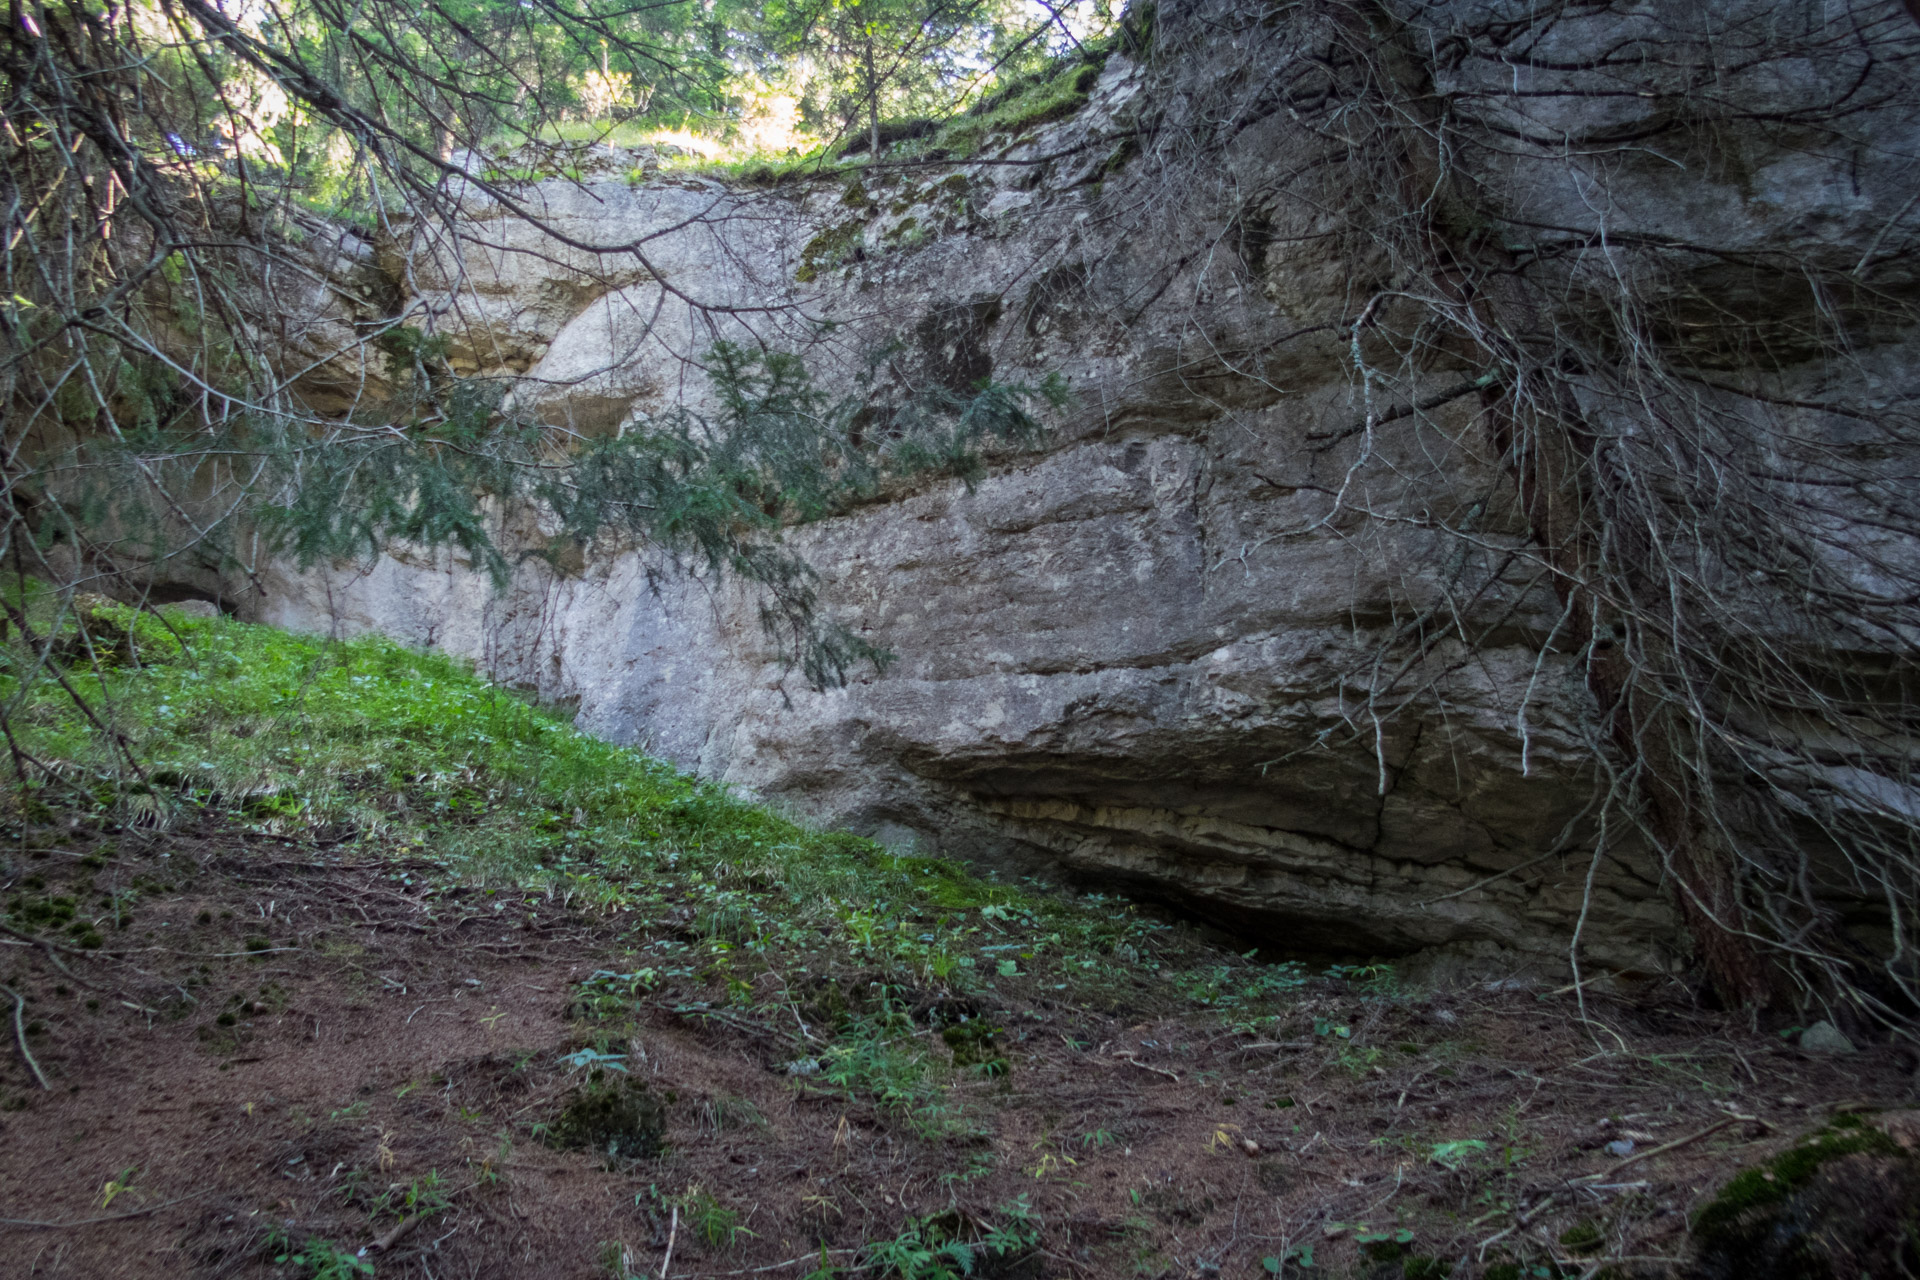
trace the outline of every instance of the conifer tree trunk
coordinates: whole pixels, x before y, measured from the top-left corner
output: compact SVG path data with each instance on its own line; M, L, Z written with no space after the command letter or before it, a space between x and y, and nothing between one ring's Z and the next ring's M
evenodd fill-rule
M1608 580L1600 541L1610 515L1594 496L1592 437L1569 393L1538 372L1554 367L1556 353L1539 345L1554 330L1520 281L1519 263L1454 207L1453 176L1440 141L1447 130L1424 53L1399 20L1377 0L1360 0L1341 14L1396 109L1413 120L1397 165L1398 198L1417 228L1409 252L1437 295L1468 322L1453 341L1462 357L1501 376L1482 393L1494 445L1515 483L1532 536L1554 573L1554 587L1578 635L1589 636L1586 679L1609 740L1626 766L1635 771L1643 822L1672 881L1676 903L1709 981L1728 1008L1762 1010L1775 1000L1777 972L1749 935L1737 892L1735 856L1711 821L1711 797L1701 793L1701 777L1713 768L1710 760L1685 761L1678 745L1686 740L1685 712L1659 686L1685 659L1644 619L1660 617L1659 601L1642 604L1618 571ZM1602 583L1625 594L1611 600Z
M870 131L870 152L873 162L879 162L881 143L879 101L880 88L874 57L873 40L869 38L863 48L865 78L867 82Z
M1512 410L1515 388L1486 394L1497 446L1515 480L1527 523L1555 573L1555 592L1569 608L1574 634L1590 637L1585 680L1619 759L1636 768L1642 818L1672 883L1673 896L1709 981L1728 1008L1760 1010L1775 998L1775 971L1747 934L1747 921L1738 897L1733 854L1709 820L1710 799L1699 794L1698 773L1711 768L1711 762L1682 760L1679 744L1689 737L1681 713L1657 685L1668 664L1681 660L1642 620L1605 603L1594 587L1602 572L1594 531L1603 520L1581 479L1591 460L1580 452L1581 433L1572 407L1524 424ZM1501 322L1482 299L1478 306L1493 324Z

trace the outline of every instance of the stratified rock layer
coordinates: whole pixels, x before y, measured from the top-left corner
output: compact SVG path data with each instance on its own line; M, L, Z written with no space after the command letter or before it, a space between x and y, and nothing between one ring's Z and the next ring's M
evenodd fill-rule
M1220 37L1215 61L1152 77L1116 54L1085 109L970 164L755 192L656 171L645 154L596 151L584 179L531 189L555 227L586 241L642 244L641 255L580 255L474 200L469 245L415 258L420 302L466 372L527 376L517 395L554 421L597 432L705 393L696 359L715 335L801 349L829 382L851 389L864 369L904 387L1066 374L1077 396L1041 452L996 457L982 480L929 482L795 532L833 613L898 659L840 689L811 691L771 653L740 588L683 577L642 550L597 547L576 563L527 559L505 592L462 565L394 553L373 565L274 573L254 615L300 629L383 632L473 656L494 674L577 706L580 725L881 839L1164 897L1282 949L1452 956L1532 968L1564 965L1577 926L1594 967L1643 972L1671 969L1681 946L1655 870L1629 841L1595 857L1588 693L1552 640L1563 613L1523 553L1526 532L1471 395L1438 405L1416 425L1367 431L1368 393L1355 377L1369 264L1320 237L1310 202L1252 207L1243 199L1317 156L1274 103L1217 147L1209 182L1177 181L1133 153L1144 128L1176 129L1182 85L1258 65L1257 40ZM1900 206L1897 166L1858 160L1843 190L1809 157L1756 139L1741 174L1689 174L1679 194L1625 181L1617 219L1663 209L1756 242L1793 235L1820 208L1833 215L1820 234L1842 245L1869 238ZM1517 201L1556 209L1578 183L1515 160L1507 179ZM538 547L537 522L514 516L510 537ZM1732 189L1784 191L1773 205ZM701 315L692 301L750 310Z

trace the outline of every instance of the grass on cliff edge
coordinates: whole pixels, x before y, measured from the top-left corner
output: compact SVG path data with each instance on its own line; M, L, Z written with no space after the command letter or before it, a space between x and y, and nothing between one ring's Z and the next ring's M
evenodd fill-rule
M563 145L554 155L523 148L505 134L490 141L492 151L519 159L489 173L498 180L533 182L556 177L581 180L582 172L567 163L565 144L627 148L667 145L673 150L657 159L659 174L684 173L760 187L856 174L874 162L864 126L836 139L804 139L809 145L780 152L757 149L735 137L698 135L668 122L597 120L552 122L540 129L540 142ZM1111 54L1132 47L1138 38L1116 30L1024 74L1000 81L994 89L945 117L890 117L883 120L883 161L890 164L947 161L962 163L1029 139L1036 128L1071 116L1085 106ZM628 177L633 184L646 180L649 173L635 168Z
M95 599L86 605L88 639L43 596L28 605L41 636L60 631L68 681L124 739L147 778L135 781L61 686L43 674L19 688L34 653L17 639L5 649L0 683L21 748L56 775L17 798L28 816L87 809L108 820L165 826L212 815L264 834L321 842L334 852L428 860L451 882L493 889L504 910L532 911L553 902L616 913L640 930L663 926L691 932L736 971L726 985L745 1006L756 967L811 978L860 974L963 994L1017 991L1096 1003L1210 1008L1249 1030L1270 1022L1305 978L1297 966L1252 964L1107 896L1060 897L983 878L943 859L898 854L862 837L810 828L637 751L593 738L455 660L371 637L339 642L235 622L146 613Z

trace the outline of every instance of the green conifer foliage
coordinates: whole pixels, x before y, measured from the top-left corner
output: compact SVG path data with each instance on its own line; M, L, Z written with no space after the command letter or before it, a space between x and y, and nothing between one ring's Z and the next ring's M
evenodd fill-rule
M445 340L410 317L412 253L427 244L459 254L474 199L595 262L610 255L648 274L697 312L709 309L649 262L646 246L586 244L545 220L528 179L580 174L568 130L608 123L701 124L717 136L741 118L746 94L782 77L791 13L742 0L299 0L281 6L188 0L50 0L22 10L0 30L0 555L14 575L127 593L183 578L226 584L274 554L304 565L399 545L453 552L502 583L530 550L501 536L505 523L533 511L555 546L648 545L691 573L736 576L764 591L763 619L787 660L822 685L881 655L820 615L814 575L781 532L908 476L977 474L983 449L1030 442L1051 387L982 386L857 401L826 395L797 356L719 345L709 354L713 408L674 408L608 438L576 436L524 415L505 383L454 376ZM924 59L990 79L994 42L1044 50L1053 16L1006 28L1004 5L967 2L915 37ZM345 317L298 318L306 289L343 298ZM322 366L348 371L332 403L302 379ZM301 252L347 236L363 255ZM326 263L362 260L365 280Z
M1044 432L1036 409L1065 402L1063 386L986 383L966 395L935 388L880 414L862 397L833 398L821 389L800 357L721 342L707 354L714 409L708 414L680 405L604 437L568 435L505 408L505 385L479 378L406 386L375 422L342 425L320 436L305 419L257 413L229 418L215 431L155 431L89 437L23 480L34 491L42 541L92 536L109 527L137 539L144 557L164 558L189 536L201 557L221 552L231 566L242 541L304 567L343 558L368 559L393 546L453 551L505 587L516 551L499 536L504 514L528 508L557 530L550 544L660 549L687 572L745 580L763 592L760 619L784 660L816 687L841 684L861 662L884 663L885 655L819 610L815 572L782 536L789 526L830 516L888 483L946 474L971 482L981 469L983 449L1031 446ZM231 494L224 507L198 502L199 519L156 506L156 496L209 490ZM414 333L387 343L397 365L418 361L432 342Z

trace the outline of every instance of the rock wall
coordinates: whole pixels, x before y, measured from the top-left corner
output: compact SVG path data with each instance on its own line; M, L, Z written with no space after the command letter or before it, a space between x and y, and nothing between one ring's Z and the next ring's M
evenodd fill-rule
M419 319L451 337L457 370L523 377L516 395L553 421L596 432L706 393L697 357L719 335L797 349L839 387L874 378L904 386L1065 373L1077 397L1039 452L997 456L982 480L931 482L793 532L822 577L829 609L898 660L839 689L812 691L776 661L739 586L687 578L643 549L596 547L575 564L527 561L502 593L462 564L404 554L301 574L280 566L244 608L277 625L347 634L370 629L445 648L577 709L580 726L881 839L1167 899L1281 950L1468 957L1481 966L1563 968L1577 919L1590 965L1645 974L1673 969L1684 951L1653 865L1626 840L1595 854L1588 695L1572 658L1552 642L1562 609L1525 558L1526 530L1471 396L1376 433L1354 355L1374 263L1326 231L1312 207L1251 199L1328 152L1290 123L1284 98L1213 130L1185 169L1162 144L1192 125L1205 85L1236 84L1283 62L1270 24L1214 25L1169 13L1154 62L1112 55L1083 110L1020 136L995 138L973 161L757 190L661 169L650 152L596 149L583 176L524 188L562 235L627 252L586 254L471 196L462 240L416 244L404 276ZM1856 162L1849 179L1785 139L1745 138L1741 172L1691 172L1655 193L1633 174L1620 204L1777 237L1785 220L1832 252L1856 252L1914 188L1898 160ZM1518 202L1567 220L1579 181L1511 162L1502 180ZM1444 598L1477 641L1426 635ZM519 538L538 545L538 522L518 515Z

